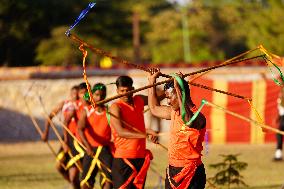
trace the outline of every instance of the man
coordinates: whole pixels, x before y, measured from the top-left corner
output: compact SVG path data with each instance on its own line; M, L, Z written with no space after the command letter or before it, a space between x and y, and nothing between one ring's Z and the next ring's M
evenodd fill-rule
M67 113L64 120L64 125L68 125L72 123L74 124L75 132L72 134L75 135L76 139L75 139L68 134L66 130L64 130L64 141L65 145L63 146L64 152L69 154L70 158L66 166L68 168L69 172L69 179L74 189L76 189L80 188L79 173L81 169L82 165L81 166L81 161L84 155L84 151L81 146L80 146L76 140L80 140L77 130L78 125L78 121L84 106L83 104L84 102L84 95L87 91L87 87L86 83L82 83L78 85L78 95L79 99L76 103L76 107L71 111L68 111L68 115Z
M50 127L50 123L49 120L50 120L61 111L62 111L64 119L66 119L67 113L74 110L76 105L75 105L78 98L78 86L74 86L71 88L70 95L70 99L62 101L53 109L45 123L45 131L43 132L42 139L45 142L49 141L48 140L49 131ZM57 158L58 161L56 165L56 168L63 177L69 182L70 182L68 171L62 165L66 166L69 160L70 160L70 156L66 153L64 152L63 147L61 147L58 153ZM74 122L70 122L69 126L68 127L72 133L76 133L76 127L74 127Z
M112 167L112 171L113 185L115 189L121 189L144 188L147 170L149 167L150 159L152 159L150 151L146 151L146 139L147 134L153 142L157 142L156 133L150 129L146 130L145 127L143 110L145 105L147 105L147 97L142 95L128 95L122 97L111 105L110 110L111 119L110 119L114 144L115 148L114 157ZM117 92L119 94L124 94L134 89L133 84L133 80L128 76L121 76L116 80Z
M87 99L85 99L87 104L82 112L78 122L78 132L81 139L83 143L87 149L83 159L83 171L81 176L80 183L82 189L93 189L95 181L95 177L99 171L102 177L101 186L104 189L112 189L112 180L110 171L113 159L110 148L111 141L111 131L106 114L108 109L104 105L100 105L94 108L91 106L89 96L86 92ZM94 101L97 102L106 98L106 86L101 83L96 83L92 89Z
M204 140L206 121L205 117L200 113L195 120L191 120L196 108L191 99L189 87L186 81L179 76L175 76L176 79L166 84L164 88L168 102L168 106L160 105L160 104L157 98L155 87L149 89L148 101L150 110L153 115L164 119L171 120L170 131L170 139L168 155L169 157L169 165L167 169L167 175L165 185L167 189L182 189L186 188L195 189L205 189L206 179L204 166L201 160L202 143ZM153 70L149 77L149 85L154 84L160 73L159 70Z
M279 130L284 131L284 87L282 87L280 93L279 97L277 101L278 105L278 109L279 115L276 121L276 122L279 126L278 125ZM283 140L283 135L277 133L276 135L277 143L276 149L275 153L274 158L275 161L279 161L282 160L282 156Z

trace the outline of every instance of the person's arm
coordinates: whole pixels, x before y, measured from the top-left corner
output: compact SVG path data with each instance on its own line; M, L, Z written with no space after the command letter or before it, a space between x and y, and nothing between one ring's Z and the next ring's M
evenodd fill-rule
M52 120L52 118L56 115L61 111L64 104L63 100L62 102L57 105L51 112L49 115L49 117L50 118L46 119L45 124L45 130L43 131L42 140L45 142L49 141L48 140L49 130L50 126L49 119Z
M120 114L120 108L115 104L114 104L110 107L109 111L111 116L110 121L111 125L116 131L119 137L126 138L145 138L148 136L145 133L132 131L123 127L122 124ZM113 114L114 116L111 115Z
M156 87L152 87L148 89L148 105L152 114L157 117L169 120L171 119L171 107L167 106L161 106L158 100L158 98L156 92ZM149 78L149 85L151 85L155 83L156 81L156 79L160 73L159 71L155 73L150 75Z
M75 115L76 111L75 113L75 110L73 110L69 112L64 116L64 120L63 123L67 128L69 124L72 119ZM63 131L64 142L65 144L63 147L65 152L67 152L69 150L68 143L68 133L65 128Z
M94 155L92 150L91 146L86 138L84 131L86 127L86 124L87 114L85 110L83 111L82 111L81 115L78 121L78 133L83 143L86 147L87 154L90 156Z

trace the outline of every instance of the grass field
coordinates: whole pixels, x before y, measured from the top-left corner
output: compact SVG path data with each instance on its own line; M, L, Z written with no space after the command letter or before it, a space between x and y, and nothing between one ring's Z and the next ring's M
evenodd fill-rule
M54 168L55 162L54 158L45 144L40 142L36 142L32 143L0 144L0 189L33 189L37 188L44 189L66 189L71 188L61 177ZM221 161L219 154L234 154L241 153L239 160L248 162L248 169L242 172L246 183L249 185L249 189L279 189L284 183L284 162L273 162L272 159L274 151L274 144L257 145L239 144L233 144L231 145L209 145L209 154L204 155L203 159L206 169L207 177L211 177L216 171L207 167L209 164ZM159 147L151 144L149 147L153 151L154 159L151 165L153 169L157 170L160 174L164 176L165 170L167 163L167 152ZM159 181L159 175L150 169L147 178L146 188L157 188ZM55 149L59 148L57 142L51 142Z

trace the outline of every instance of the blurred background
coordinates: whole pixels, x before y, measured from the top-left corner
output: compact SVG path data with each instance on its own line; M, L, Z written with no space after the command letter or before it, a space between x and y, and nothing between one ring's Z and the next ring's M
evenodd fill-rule
M97 0L95 6L72 32L90 44L131 62L144 66L161 68L163 73L183 72L187 73L219 64L242 53L255 48L261 44L269 51L281 57L284 57L284 0L119 0ZM39 125L43 130L44 116L43 109L50 111L59 102L67 98L69 89L74 85L83 82L82 54L78 49L79 45L66 36L65 32L89 2L85 0L0 0L0 126L0 169L11 169L11 164L18 165L8 173L0 173L0 188L19 188L24 182L29 189L43 181L42 188L58 188L55 184L64 185L63 181L52 166L54 160L44 143L37 142L40 138L31 121L30 116L34 116ZM263 133L255 124L238 119L212 107L206 107L201 111L206 115L208 132L206 143L212 145L212 149L204 160L210 162L218 159L218 154L227 152L244 154L245 159L253 166L250 172L246 174L248 183L255 188L279 188L284 182L283 164L271 164L275 148L275 134L271 132ZM281 88L274 83L272 79L278 76L275 70L270 70L261 58L214 70L195 81L200 84L252 98L254 106L267 125L277 128L276 120L278 116L277 101ZM113 83L119 75L130 75L134 80L135 88L147 85L147 73L109 59L87 49L87 74L92 85L97 82ZM190 87L194 101L198 107L203 98L244 116L257 120L257 115L247 101L195 87ZM21 165L35 162L44 163L42 159L49 162L44 168L45 172L31 173L40 167L21 167ZM158 130L159 122L146 113L146 126ZM108 97L116 95L115 85L108 85ZM161 132L168 132L169 121L161 121ZM246 55L246 59L263 53L257 50ZM156 180L152 180L147 188L154 188ZM23 98L27 100L32 112L28 111ZM166 144L169 138L165 135L160 140ZM165 164L158 167L163 174ZM49 138L57 139L52 131ZM39 102L40 98L44 101L44 107ZM35 154L33 146L37 149L39 154ZM153 147L159 155L162 152ZM55 140L54 146L59 146ZM253 158L250 154L257 154ZM262 170L260 174L259 166Z

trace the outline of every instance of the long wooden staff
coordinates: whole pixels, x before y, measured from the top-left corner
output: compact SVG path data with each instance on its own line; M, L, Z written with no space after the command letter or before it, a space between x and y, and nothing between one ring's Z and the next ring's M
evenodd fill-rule
M62 146L66 145L61 136L59 132L54 124L48 115L48 114L44 106L42 106L43 105L41 100L39 97L39 100L40 104L41 104L43 110L44 116L47 120L52 128ZM78 168L81 173L83 171L81 166L76 162L75 163L76 167ZM75 158L74 157L69 149L68 154L71 158Z
M258 126L265 129L269 130L275 133L277 133L283 135L284 135L284 131L280 131L280 130L259 122L250 118L248 118L246 117L231 111L224 108L211 102L206 101L206 104L212 107L216 108L225 112L235 117L239 118L248 122L250 122L254 123L254 125Z
M229 62L230 62L239 58L243 57L243 56L252 52L261 48L259 46L255 48L247 51L230 59L225 61L226 62L221 63L221 65L226 63ZM190 82L192 82L197 79L210 72L211 71L208 71L204 72L198 75L191 79L190 78Z
M79 140L78 139L70 130L62 121L58 119L59 125L68 132L68 133L82 148L86 151L87 149L83 143ZM102 166L103 166L110 172L111 172L110 168L107 166L102 162L100 162ZM41 96L39 96L39 99L41 103L41 105L45 110L44 106L45 107L42 100ZM50 121L48 122L52 122L52 121L48 116L47 112L45 111L47 119ZM50 113L55 116L57 115L53 112Z
M28 111L28 114L35 128L39 134L41 138L43 135L43 133L38 124L36 120L32 114L26 99L27 98L23 97L25 105ZM55 151L49 142L50 141L47 141L45 142L50 150L54 156L56 160L58 160L60 164L64 169L65 170L66 170L66 166L61 162L57 159L57 155Z
M123 94L117 95L103 100L96 103L98 105L103 104L121 97L133 94L134 93L139 92L146 89L163 84L169 82L173 80L173 78L163 81L159 82L158 82L154 84L145 86L128 92ZM221 65L213 66L208 68L202 69L198 71L193 72L183 75L186 77L192 75L193 75L204 72L210 70L222 67L229 65L238 63L240 62L249 60L257 58L263 58L264 56L265 55L261 55L257 56L240 60L229 62L225 64Z

